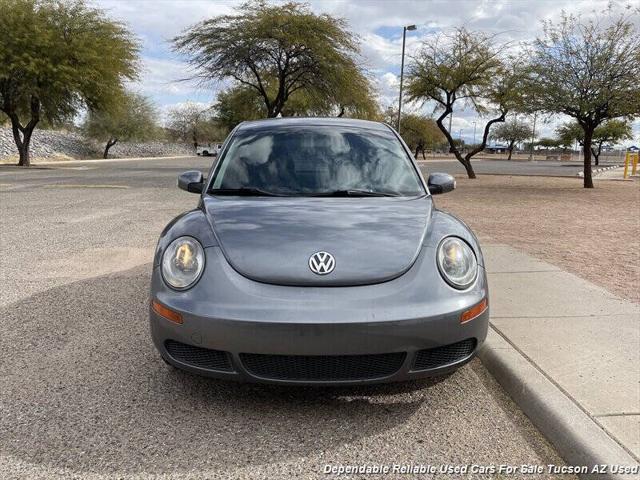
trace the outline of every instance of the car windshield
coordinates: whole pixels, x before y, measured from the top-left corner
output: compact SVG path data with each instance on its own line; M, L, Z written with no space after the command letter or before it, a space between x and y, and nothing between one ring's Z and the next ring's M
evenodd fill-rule
M218 167L209 193L216 194L266 195L368 196L417 196L426 194L414 167L398 138L389 130L378 130L334 125L330 126L285 126L256 130L238 131L233 137L227 150Z

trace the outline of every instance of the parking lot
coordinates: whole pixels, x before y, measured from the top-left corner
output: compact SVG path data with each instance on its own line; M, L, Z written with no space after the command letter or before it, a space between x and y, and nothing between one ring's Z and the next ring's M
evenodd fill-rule
M198 197L175 189L175 178L180 171L195 168L206 170L212 159L197 158L61 164L27 170L8 167L0 169L0 265L3 289L0 304L3 332L0 342L0 477L67 478L145 477L169 473L186 478L322 477L325 464L399 463L450 464L562 464L561 460L477 360L448 378L419 383L355 388L281 388L220 382L173 370L161 361L149 338L147 320L150 263L155 242L163 226L175 215L194 206Z
M555 161L539 160L531 161L515 160L509 161L505 159L498 160L494 159L472 159L472 165L476 174L493 175L532 176L575 177L584 169L581 161ZM445 172L454 175L465 175L465 169L456 159L427 158L425 159L420 158L419 165L429 171ZM603 167L621 163L614 161L601 162Z

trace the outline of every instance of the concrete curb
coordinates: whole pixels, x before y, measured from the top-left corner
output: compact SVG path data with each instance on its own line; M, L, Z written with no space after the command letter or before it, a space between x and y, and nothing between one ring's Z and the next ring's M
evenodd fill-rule
M532 422L554 446L567 463L571 465L586 465L590 469L595 465L610 465L633 466L638 465L637 460L605 431L597 422L576 404L572 398L568 395L511 344L492 326L486 341L478 356L486 367ZM636 474L623 475L609 472L605 474L592 474L580 475L581 478L616 479L638 478Z
M594 169L592 169L592 176L596 176L596 175L605 171L610 170L617 168L618 168L622 165L611 165L613 166L602 167ZM582 177L584 176L584 171L582 171L577 173L577 176Z

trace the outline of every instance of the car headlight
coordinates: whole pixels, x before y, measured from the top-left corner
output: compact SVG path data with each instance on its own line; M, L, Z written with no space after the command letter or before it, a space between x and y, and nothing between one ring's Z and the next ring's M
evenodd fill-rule
M478 268L477 261L475 254L469 245L462 239L455 237L447 237L441 241L437 251L437 261L440 272L444 279L453 287L459 289L464 289L470 286L474 281L476 277Z
M169 286L175 289L182 290L188 289L196 283L200 277L204 268L205 257L203 249L201 245L194 237L184 236L176 239L168 246L163 254L161 267L164 280Z

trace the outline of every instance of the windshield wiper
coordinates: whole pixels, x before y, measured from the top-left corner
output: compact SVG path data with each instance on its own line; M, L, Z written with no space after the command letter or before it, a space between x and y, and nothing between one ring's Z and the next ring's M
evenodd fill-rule
M398 193L394 192L374 191L353 189L330 191L305 194L299 194L302 196L325 197L395 197L402 196ZM209 192L212 195L249 196L297 196L296 192L288 193L281 193L273 192L251 187L241 187L239 188L226 188L210 189Z
M354 189L347 189L345 190L338 190L311 194L311 196L328 197L396 197L401 194L393 192L373 191Z
M262 190L257 188L249 187L242 187L238 188L226 188L210 189L209 193L213 195L221 195L244 196L288 196L285 194L281 194L273 192Z

